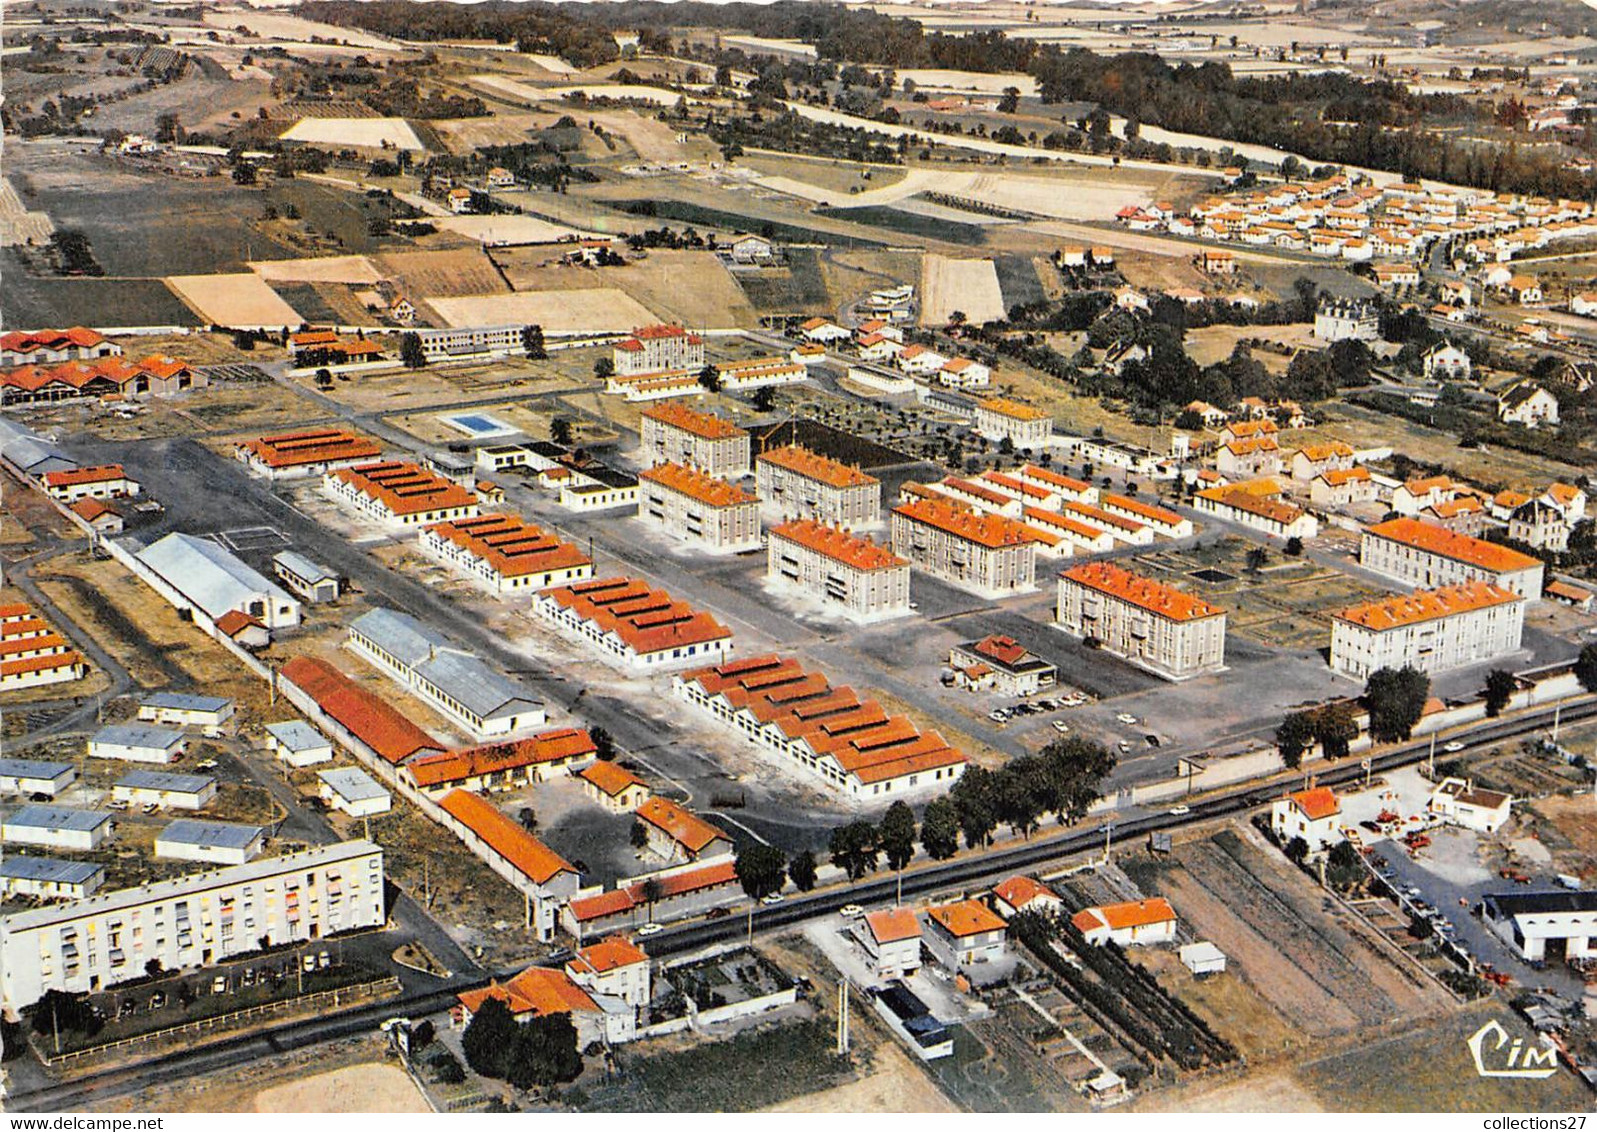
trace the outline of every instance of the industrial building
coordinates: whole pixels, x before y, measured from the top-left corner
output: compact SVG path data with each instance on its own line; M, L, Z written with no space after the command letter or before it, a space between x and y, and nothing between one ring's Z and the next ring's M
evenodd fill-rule
M237 612L257 620L269 630L293 627L301 621L301 607L298 601L215 542L175 531L137 553L135 557L159 579L158 589L179 608L193 608L215 622L228 613Z
M154 848L157 858L188 860L227 865L241 865L257 857L264 847L267 831L261 827L244 824L188 819L179 819L169 824L156 836Z

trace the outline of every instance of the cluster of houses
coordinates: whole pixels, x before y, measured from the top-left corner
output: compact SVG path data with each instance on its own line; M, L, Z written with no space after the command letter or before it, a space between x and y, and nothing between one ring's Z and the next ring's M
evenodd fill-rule
M699 394L706 389L707 370L713 369L718 387L735 392L800 382L808 377L804 359L774 356L718 362L708 367L704 337L679 325L659 324L639 328L612 345L611 373L606 380L606 393L623 396L628 402L652 401Z
M1201 200L1184 213L1162 203L1126 207L1116 217L1134 231L1167 231L1174 235L1307 252L1348 261L1417 261L1436 241L1456 241L1463 259L1477 263L1505 262L1518 252L1543 247L1554 241L1583 238L1597 232L1590 202L1549 199L1454 186L1436 187L1409 181L1379 186L1356 174L1336 173L1323 179L1270 185ZM1388 286L1419 283L1418 277L1402 270L1389 271L1379 281Z
M978 390L990 387L992 376L990 366L963 356L949 357L927 346L906 342L904 332L892 318L879 316L866 319L852 329L826 318L818 317L807 320L798 329L807 343L820 348L847 349L855 359L866 366L884 367L913 383L924 383L957 390Z

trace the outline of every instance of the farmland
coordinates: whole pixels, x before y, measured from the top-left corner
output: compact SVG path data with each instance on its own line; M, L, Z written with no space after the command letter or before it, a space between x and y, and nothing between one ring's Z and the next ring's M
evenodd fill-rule
M302 119L280 135L285 140L369 149L422 151L425 147L408 122L398 118L329 118L313 117Z
M942 326L956 310L962 312L969 322L980 323L1005 318L1006 309L995 266L991 259L956 259L936 254L928 254L923 261L921 284L922 297L921 324L927 326Z
M534 291L505 294L447 297L429 297L429 303L450 326L488 325L516 323L541 325L547 333L622 331L657 320L651 312L621 291L611 288L580 288L560 291Z
M257 275L247 272L235 274L168 277L167 281L172 290L209 323L231 326L281 327L298 325L302 320L301 316L285 302Z
M632 312L642 310L699 327L735 327L753 322L753 311L738 282L712 251L656 249L624 265L596 270L549 263L556 258L557 248L496 249L491 255L518 294L551 294L557 291L593 291L619 292L628 298ZM562 321L580 323L583 310L574 304ZM586 314L593 319L607 319L614 315L595 310ZM622 308L605 307L606 312Z

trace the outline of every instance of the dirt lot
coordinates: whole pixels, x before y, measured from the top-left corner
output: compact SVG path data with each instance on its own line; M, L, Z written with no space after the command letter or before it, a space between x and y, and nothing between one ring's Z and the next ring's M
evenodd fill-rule
M389 252L376 257L376 263L385 276L395 279L401 291L410 296L429 297L479 295L508 292L508 287L480 247L456 250Z
M403 1070L393 1063L374 1062L347 1066L263 1089L256 1094L254 1111L262 1113L428 1113L432 1109Z
M467 366L433 367L418 371L399 369L352 374L348 382L338 381L327 394L348 405L382 412L415 410L453 404L461 400L503 395L532 396L579 382L579 375L550 367L546 363L518 364L499 363ZM593 382L590 360L585 377L580 378L581 383ZM305 378L308 387L314 379Z
M925 326L943 326L954 311L962 311L970 323L978 324L1005 318L1006 312L995 266L990 259L955 259L936 254L927 254L923 259L921 285L921 324Z
M496 251L493 257L518 293L600 288L619 290L636 306L687 325L703 327L733 327L753 324L754 310L734 277L712 252L656 249L622 267L591 269L558 265L558 253L544 247ZM593 299L573 299L569 310L563 306L561 320L578 326L601 316L588 309Z
M304 319L285 302L257 275L246 272L237 274L174 276L168 277L167 283L178 296L209 323L240 327L278 327L299 325Z
M429 297L429 303L450 327L512 323L537 324L550 334L581 332L617 332L659 321L659 317L616 288L596 288L443 298Z

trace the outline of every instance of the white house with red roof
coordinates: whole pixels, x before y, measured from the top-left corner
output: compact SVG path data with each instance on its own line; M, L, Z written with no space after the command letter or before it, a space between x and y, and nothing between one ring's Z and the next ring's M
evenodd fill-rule
M678 325L659 324L636 329L632 336L616 343L612 350L612 360L616 374L623 377L674 370L689 370L695 373L705 365L705 347L703 338Z
M1344 839L1341 829L1341 810L1339 798L1330 787L1320 786L1291 793L1273 803L1271 813L1271 830L1284 846L1299 837L1308 845L1310 856L1318 855Z
M1023 912L1031 912L1047 915L1055 915L1062 911L1064 906L1062 899L1049 887L1029 876L1016 874L993 888L993 904L996 911L1007 920Z
M1177 918L1167 899L1157 898L1085 908L1072 917L1072 922L1090 944L1097 946L1112 942L1122 947L1151 945L1175 942Z
M913 910L902 906L868 913L855 923L854 935L870 957L876 977L885 980L907 977L922 967L921 953L922 933L921 926Z

